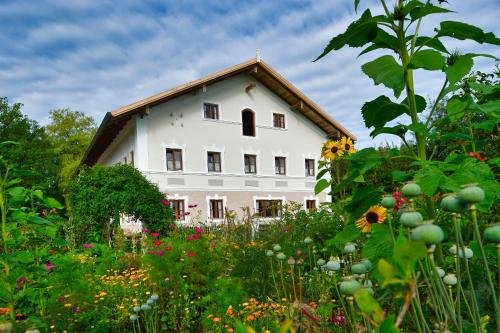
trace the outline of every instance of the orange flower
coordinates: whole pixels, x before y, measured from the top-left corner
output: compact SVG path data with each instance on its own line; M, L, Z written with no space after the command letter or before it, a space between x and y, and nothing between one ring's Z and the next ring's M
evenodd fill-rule
M10 312L10 308L0 308L0 315L6 314Z
M210 314L206 317L209 319L213 317L213 314Z
M218 317L215 317L213 320L213 322L219 322L222 320Z
M256 318L252 315L248 315L246 318L247 321L251 321Z
M258 311L254 313L255 317L259 317L261 315L261 311Z

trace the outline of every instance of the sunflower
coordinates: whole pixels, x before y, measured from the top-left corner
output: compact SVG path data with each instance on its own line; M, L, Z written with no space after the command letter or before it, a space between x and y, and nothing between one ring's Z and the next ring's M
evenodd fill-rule
M334 141L330 140L326 142L323 146L321 155L326 159L330 160L334 160L338 157L340 157L344 154L344 150L342 148L340 141Z
M355 153L357 151L354 147L354 145L351 139L352 138L347 137L343 136L345 137L342 137L341 142L340 142L343 149L351 154Z
M372 224L377 223L383 223L386 217L386 209L379 205L375 205L370 207L368 211L364 213L362 217L356 221L356 226L363 232L371 232Z

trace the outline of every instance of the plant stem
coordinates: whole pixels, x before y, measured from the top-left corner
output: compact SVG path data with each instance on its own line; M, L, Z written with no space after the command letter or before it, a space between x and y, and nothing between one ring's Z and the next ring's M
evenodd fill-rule
M457 255L455 256L456 264L456 274L458 283L457 284L457 302L456 308L458 324L457 328L460 333L462 329L461 305L461 291L462 287L461 282L461 276L459 256ZM457 217L457 213L453 213L452 217L453 219L455 232L456 242L457 252L460 248L459 240L460 226L460 221Z
M495 290L490 271L485 251L482 242L477 219L477 211L475 205L471 205L470 209L472 214L472 218L475 237L478 243L485 268L485 272L487 276L488 285L492 294L493 303L495 311L497 314L498 308L497 298L495 296Z
M271 256L270 260L271 266L271 272L273 280L277 295L278 299L278 303L279 301L280 303L281 299L279 291L275 277L274 269L273 264L273 259Z

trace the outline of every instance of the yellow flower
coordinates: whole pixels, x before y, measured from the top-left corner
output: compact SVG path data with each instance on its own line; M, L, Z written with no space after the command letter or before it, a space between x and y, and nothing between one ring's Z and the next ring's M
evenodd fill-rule
M340 157L344 154L344 150L343 147L339 141L334 141L330 140L324 143L321 154L321 156L328 160L334 160L339 157Z
M343 136L341 140L341 144L344 150L350 153L351 154L355 153L357 151L354 147L354 145L351 139L351 138Z
M71 303L68 303L64 304L64 307L72 307L72 304Z
M363 232L371 232L372 224L377 223L383 223L386 217L387 210L383 207L379 205L373 205L368 211L364 213L362 217L356 221L356 226Z

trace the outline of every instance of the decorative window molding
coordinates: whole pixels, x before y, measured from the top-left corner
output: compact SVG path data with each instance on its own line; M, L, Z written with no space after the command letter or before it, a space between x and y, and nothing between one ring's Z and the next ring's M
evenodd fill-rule
M308 196L304 197L304 210L308 212L309 212L308 205L308 201L314 201L315 203L315 209L318 209L319 207L319 198L315 196Z
M202 118L206 120L211 120L216 121L220 120L220 113L221 109L220 107L221 103L210 102L204 101L202 104Z
M163 158L162 156L163 162L163 170L168 173L181 173L186 171L187 161L186 148L186 144L182 144L174 143L167 144L163 143L162 146ZM167 165L167 157L166 150L169 149L174 149L181 150L182 162L182 170L175 170L177 171L168 170Z
M185 224L189 223L190 219L190 215L185 213L188 213L189 207L189 199L188 195L171 194L172 195L168 194L170 195L167 195L167 200L171 201L172 200L183 200L184 202L184 219L182 219L176 220L176 222Z
M227 205L227 196L220 196L216 194L212 196L206 196L207 217L207 221L217 224L222 222L224 218L225 210L225 209ZM222 216L219 218L212 218L212 212L211 201L213 200L221 200L222 202Z

